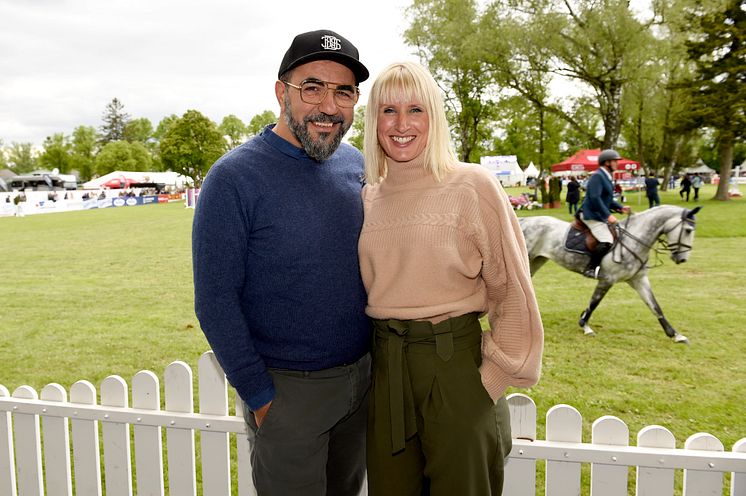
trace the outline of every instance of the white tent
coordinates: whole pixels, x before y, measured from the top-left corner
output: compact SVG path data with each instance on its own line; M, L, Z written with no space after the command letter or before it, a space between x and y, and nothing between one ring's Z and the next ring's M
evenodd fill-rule
M711 168L704 163L700 157L695 164L695 167L692 167L685 170L686 173L690 173L709 174L715 173L715 170Z
M493 172L504 186L513 186L524 185L526 177L523 170L518 166L517 156L512 155L506 156L484 156L480 158L480 165Z
M529 164L523 172L524 172L526 178L527 178L531 177L536 178L539 176L540 172L533 162L530 162Z

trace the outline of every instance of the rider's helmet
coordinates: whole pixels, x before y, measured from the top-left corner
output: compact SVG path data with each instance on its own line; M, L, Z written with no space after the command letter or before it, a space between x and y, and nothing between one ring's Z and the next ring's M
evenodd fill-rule
M619 160L622 158L617 151L612 149L608 149L601 152L598 157L598 161L599 165L603 165L605 162L613 160Z

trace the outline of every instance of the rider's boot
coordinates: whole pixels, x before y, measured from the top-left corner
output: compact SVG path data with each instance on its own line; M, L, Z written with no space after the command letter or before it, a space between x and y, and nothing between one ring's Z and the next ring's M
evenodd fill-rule
M597 279L599 274L601 261L611 248L613 244L609 243L598 243L595 250L591 254L589 263L583 273L584 276L594 279Z

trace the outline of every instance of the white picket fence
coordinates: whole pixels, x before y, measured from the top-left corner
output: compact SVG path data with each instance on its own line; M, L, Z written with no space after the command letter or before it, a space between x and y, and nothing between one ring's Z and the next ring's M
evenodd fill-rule
M199 432L201 460L201 496L254 495L242 409L237 406L235 415L229 415L227 381L212 352L206 352L198 362L199 413L194 412L192 369L180 360L169 365L164 373L165 409L161 410L159 377L149 371L140 371L132 380L131 407L127 383L120 376L108 376L100 387L100 405L93 384L80 380L71 386L69 396L60 384L48 384L39 394L27 385L17 388L12 395L0 384L0 496L67 496L78 495L132 496L163 495L166 480L169 494L177 496L198 494L195 432ZM637 496L673 496L675 471L683 469L683 496L721 496L724 492L724 473L730 473L730 496L746 496L746 437L737 442L729 453L719 440L703 432L688 437L684 449L676 449L674 435L659 425L646 427L637 434L637 446L629 446L629 429L620 419L606 415L593 423L591 444L582 442L582 417L574 407L559 404L548 411L546 421L546 440L536 440L536 406L526 395L516 394L509 397L514 445L506 470L505 496L536 496L537 460L546 460L546 496L580 496L582 464L591 464L591 496L627 496L629 467L637 467L635 484ZM231 462L230 435L236 436L236 461ZM236 470L237 489L231 487L231 466ZM162 445L162 429L165 428L166 450ZM164 474L164 453L169 467ZM131 448L135 451L133 475Z

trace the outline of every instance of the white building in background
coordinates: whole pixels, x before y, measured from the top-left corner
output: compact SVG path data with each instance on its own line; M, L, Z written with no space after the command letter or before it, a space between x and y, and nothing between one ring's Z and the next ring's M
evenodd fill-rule
M526 184L526 175L520 167L518 163L516 155L508 155L506 156L484 156L480 158L480 165L481 165L494 173L497 179L499 179L503 186L507 187L514 186L521 186Z

